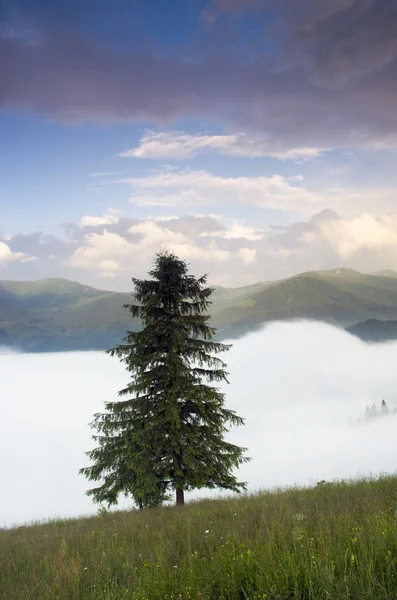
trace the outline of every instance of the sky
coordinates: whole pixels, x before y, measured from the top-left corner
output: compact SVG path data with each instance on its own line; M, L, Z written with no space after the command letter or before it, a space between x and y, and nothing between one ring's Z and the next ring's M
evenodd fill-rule
M365 415L366 406L375 403L378 409L383 398L392 411L397 405L397 344L367 345L344 331L322 323L302 322L272 324L235 342L226 358L230 385L224 385L227 405L245 419L245 424L230 431L227 435L232 442L248 448L246 455L253 459L238 470L239 480L247 482L249 491L296 485L308 486L320 481L395 473L397 468L395 431L397 418L396 414L358 423ZM103 411L105 402L117 397L117 391L126 385L129 375L118 360L99 352L50 354L18 354L7 352L2 355L2 397L6 399L0 427L0 468L2 479L0 527L56 517L69 517L95 513L98 509L84 493L96 484L78 474L79 468L90 464L85 452L95 446L88 423L92 421L94 413ZM15 383L22 370L29 383L29 395L23 394ZM219 495L220 491L189 492L188 498ZM118 508L131 508L132 500L121 498ZM61 377L64 385L56 386ZM58 387L54 401L54 386Z
M166 246L188 262L197 274L209 273L209 282L231 286L286 277L302 271L348 266L365 272L397 268L397 5L395 0L221 0L84 0L0 0L0 279L29 279L64 277L105 289L130 290L132 276L145 276L155 253Z

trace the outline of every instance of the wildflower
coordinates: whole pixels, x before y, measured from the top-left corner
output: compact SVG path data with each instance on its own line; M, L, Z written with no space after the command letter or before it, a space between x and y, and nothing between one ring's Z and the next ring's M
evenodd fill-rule
M208 534L209 532L208 528L205 532L205 534Z
M298 514L294 515L294 519L298 520L299 521L303 520L307 518L305 514L301 513L296 513Z

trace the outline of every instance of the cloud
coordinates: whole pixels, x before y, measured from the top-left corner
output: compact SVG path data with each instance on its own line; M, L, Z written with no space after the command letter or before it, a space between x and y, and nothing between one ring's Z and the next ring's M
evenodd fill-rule
M111 177L112 176L125 174L124 173L123 171L103 171L101 172L95 172L90 174L90 177L93 178Z
M90 231L83 235L78 246L67 261L67 265L106 276L130 272L132 261L135 270L141 274L147 271L154 254L162 247L168 247L200 270L210 271L213 282L225 285L239 285L265 279L279 279L308 270L318 270L340 267L350 267L367 273L386 268L397 269L396 249L397 245L397 218L396 214L375 216L365 213L348 218L339 215L331 210L323 210L306 221L298 222L284 226L260 228L250 226L240 219L223 219L222 223L213 218L188 216L167 220L163 222L150 219L136 221L122 234L108 231L105 225L99 232ZM236 264L243 266L239 273L236 272Z
M254 263L256 258L256 251L254 248L250 248L244 247L245 248L240 248L239 253L244 265L250 265Z
M23 252L13 252L8 244L7 245L4 241L0 241L0 267L4 267L8 266L11 262L18 261L23 262L21 263L37 260L37 258L33 256L28 255Z
M202 170L181 169L170 172L159 170L147 176L117 179L117 183L127 185L131 191L130 201L137 206L177 207L190 211L191 207L226 206L247 205L286 212L300 213L307 216L328 207L337 210L342 208L346 214L357 213L357 205L364 211L372 211L375 207L379 212L394 209L396 197L396 189L352 189L346 188L310 189L303 186L301 177L290 177L277 174L266 176L244 176L224 177Z
M95 269L101 271L117 271L121 269L120 260L125 259L129 256L132 256L132 248L129 242L123 237L105 229L99 233L87 233L84 237L84 244L75 250L72 256L64 262L71 266L87 269Z
M137 205L146 206L204 206L226 204L249 204L260 207L272 208L283 211L298 210L303 211L309 207L313 207L324 201L321 197L303 188L292 184L285 178L279 175L273 175L269 177L222 177L214 175L206 171L186 171L160 172L147 177L121 179L119 182L130 186L132 194L130 200Z
M328 243L334 248L341 258L348 259L363 251L367 251L394 254L397 248L397 215L388 215L377 217L370 214L363 214L351 219L345 219L337 218L326 220L311 232L303 233L303 239L306 243L311 244L320 241Z
M263 25L264 36L254 36L251 44L222 44L222 19L208 18L203 30L213 30L212 34L203 32L195 45L202 50L192 53L190 41L162 58L147 45L145 49L113 52L109 47L87 38L66 27L56 28L50 20L44 24L37 18L33 45L23 37L8 36L0 38L0 71L2 75L0 106L4 108L23 108L69 123L83 120L148 121L164 124L184 118L216 119L225 126L252 134L260 131L267 138L272 153L308 148L397 145L397 89L395 84L397 65L397 5L395 0L301 0L267 0L251 2L239 0L213 0L209 14L229 11L235 15L236 35L254 30ZM281 30L283 35L264 43L270 33L261 15L263 10L272 11L272 30ZM217 52L206 50L206 35L213 35L217 41ZM239 11L250 7L252 18L240 20Z
M343 217L330 210L324 210L307 221L291 224L287 226L270 228L267 233L266 244L262 244L258 252L260 264L271 253L271 260L268 268L279 276L283 273L290 274L307 270L320 270L329 268L344 267L353 268L363 272L372 272L386 268L397 269L397 214L390 214L375 216L365 213L348 218Z
M96 216L85 215L81 218L80 223L81 227L96 227L102 225L107 225L115 223L118 223L119 219L118 215L120 211L113 209L109 209L108 213L100 217Z
M229 228L224 228L221 230L211 231L207 230L201 234L202 237L215 236L228 240L239 239L243 239L249 241L264 239L266 236L265 230L261 229L252 227L242 224L235 220Z
M0 243L0 266L7 266L7 276L16 279L35 279L49 277L65 277L101 288L100 278L112 280L112 289L130 290L130 276L145 276L150 268L154 254L165 246L189 262L196 273L209 272L210 283L233 287L261 280L281 279L304 271L348 267L367 273L389 268L397 271L397 213L385 213L374 216L365 211L349 216L342 216L332 210L323 210L310 218L284 225L269 225L261 220L259 209L255 220L232 217L219 217L208 215L135 219L124 217L113 223L81 226L69 224L67 237L47 236L40 232L27 235L20 234Z
M211 4L214 10L229 13L237 16L246 11L250 11L257 15L259 11L263 11L276 7L284 20L288 23L292 23L298 27L308 23L313 24L328 18L342 10L349 8L353 5L356 0L335 0L331 3L326 0L301 0L299 6L292 0L211 0Z
M251 158L271 157L283 160L300 160L316 158L322 155L324 149L310 147L292 148L282 151L275 151L269 142L260 138L255 139L244 134L224 135L217 135L189 134L182 132L157 132L149 131L141 138L137 147L120 153L121 157L156 159L188 159L204 153L217 153L232 156Z
M131 261L139 271L146 270L155 253L163 247L167 247L178 255L189 261L194 260L204 264L220 264L230 259L231 255L228 251L218 248L216 242L212 239L200 245L182 233L174 231L152 220L145 220L132 225L128 231L128 239L105 229L99 233L86 233L82 244L66 262L67 265L79 268L93 270L103 275L120 271L131 271Z
M396 471L396 415L350 427L349 420L364 417L366 405L379 405L383 397L391 409L397 405L397 372L395 366L397 344L368 345L340 330L321 323L272 323L259 332L235 341L226 358L230 384L219 384L226 397L226 406L246 419L244 426L235 428L227 435L229 440L247 449L252 461L240 467L239 478L249 483L249 490L299 484L312 485L320 480ZM96 512L97 508L84 493L91 484L77 473L87 463L86 451L94 447L89 423L95 413L103 411L104 403L117 398L117 391L126 384L127 376L124 364L102 352L69 352L32 354L2 353L2 395L7 399L2 406L0 446L0 465L2 476L2 497L1 526L59 517L63 518ZM21 372L29 383L29 395L15 383L21 380ZM131 508L131 500L121 497L119 509ZM57 388L57 410L48 410L53 404L55 386ZM190 492L188 498L196 497L200 492ZM208 496L212 493L204 490L201 495ZM29 503L25 498L29 488Z
M209 215L186 215L181 217L170 217L166 219L162 216L156 221L160 226L164 226L171 231L182 233L189 238L194 238L211 234L216 234L220 235L228 231L227 227L219 222L216 217Z
M378 72L388 66L396 67L397 53L397 6L394 0L313 0L302 0L298 3L293 0L212 0L212 6L219 11L237 15L244 11L249 11L257 17L262 11L274 10L283 26L287 35L285 59L289 59L287 65L297 64L307 68L312 81L319 85L338 89L349 83Z

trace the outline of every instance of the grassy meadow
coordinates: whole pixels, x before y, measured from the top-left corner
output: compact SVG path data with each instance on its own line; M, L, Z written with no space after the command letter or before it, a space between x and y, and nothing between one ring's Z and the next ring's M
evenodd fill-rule
M104 512L95 517L56 521L0 530L0 599L9 600L245 600L393 600L397 599L397 477L386 477L349 482L321 483L313 488L282 490L232 498L192 502L182 507L166 507L141 511Z

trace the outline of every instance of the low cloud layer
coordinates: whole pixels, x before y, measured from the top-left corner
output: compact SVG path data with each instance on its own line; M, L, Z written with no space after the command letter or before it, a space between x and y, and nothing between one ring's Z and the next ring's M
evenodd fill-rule
M218 119L226 128L255 132L260 129L268 139L271 153L284 153L293 149L377 145L397 145L397 94L395 85L397 64L397 8L394 0L306 0L298 4L293 0L212 0L207 7L205 20L197 13L196 25L188 41L167 51L164 59L149 45L128 47L124 52L119 52L73 28L73 19L62 27L33 13L31 4L21 3L21 14L25 5L25 22L11 28L10 17L5 16L0 29L0 70L2 74L0 106L4 108L21 108L50 116L63 122L86 120L141 120L167 123L187 117ZM263 31L251 44L239 43L242 24L254 32ZM274 38L277 31L282 33L281 38ZM71 15L77 6L71 5Z
M397 405L396 344L368 346L342 331L323 324L299 322L270 324L264 330L237 341L226 358L231 382L226 388L228 405L246 419L246 425L228 434L234 442L248 447L252 462L242 467L238 475L249 484L249 490L297 484L308 485L320 480L397 471L395 431L397 415L353 426L348 421L364 417L366 405L385 400L391 408ZM91 513L96 510L84 493L90 484L76 472L88 462L83 452L92 447L91 434L87 424L95 413L125 385L128 375L118 361L98 352L82 353L26 355L2 353L3 373L1 391L4 404L0 442L0 470L3 480L1 526L58 516L63 517ZM29 399L16 384L22 374L30 386ZM54 386L61 376L64 383L54 400ZM128 501L122 500L120 507L129 507ZM188 497L209 495L203 492Z

